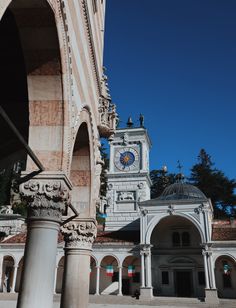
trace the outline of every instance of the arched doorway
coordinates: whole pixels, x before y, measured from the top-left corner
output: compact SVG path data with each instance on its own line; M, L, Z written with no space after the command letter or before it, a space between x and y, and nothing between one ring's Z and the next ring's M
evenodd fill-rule
M124 259L122 266L122 294L125 295L133 295L138 291L139 293L140 283L140 278L141 280L140 273L140 258L133 256L129 256Z
M63 280L64 266L64 259L66 258L62 257L58 263L57 269L56 284L55 293L61 293Z
M12 291L14 287L13 284L14 270L15 262L12 256L4 256L3 260L2 271L2 284L1 288L2 292L7 293L5 292L10 292Z
M153 294L156 295L185 297L204 297L205 279L201 243L201 237L199 231L191 221L183 217L175 215L171 215L162 219L153 230L151 237L152 253L152 276Z
M16 281L15 292L19 292L21 278L23 267L23 257L22 257L18 265L17 274Z
M221 298L236 298L236 264L235 260L231 257L226 255L222 255L217 258L215 262L215 271L216 285L218 293L218 297Z
M117 259L113 256L107 256L102 259L101 264L100 283L100 293L105 295L112 294L118 294L118 288L119 290L118 284L119 278L118 263Z

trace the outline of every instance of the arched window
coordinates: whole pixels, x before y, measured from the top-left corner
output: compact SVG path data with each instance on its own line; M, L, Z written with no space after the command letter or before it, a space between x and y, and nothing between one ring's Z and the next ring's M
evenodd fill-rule
M180 236L178 232L173 232L172 237L172 243L174 247L176 247L180 246Z
M190 246L190 234L187 232L183 232L182 235L182 246Z

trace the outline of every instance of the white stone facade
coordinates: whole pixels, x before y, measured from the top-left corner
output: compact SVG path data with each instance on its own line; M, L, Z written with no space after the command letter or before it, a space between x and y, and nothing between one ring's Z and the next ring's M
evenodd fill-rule
M108 188L106 197L107 201L106 212L107 216L105 226L105 231L113 231L125 228L125 230L139 230L139 213L138 202L150 199L150 188L151 182L149 176L149 154L151 143L145 128L141 127L139 128L121 129L117 129L110 144L110 162L109 169L107 173L107 186ZM134 155L134 163L126 167L119 162L123 153L132 153L129 155Z

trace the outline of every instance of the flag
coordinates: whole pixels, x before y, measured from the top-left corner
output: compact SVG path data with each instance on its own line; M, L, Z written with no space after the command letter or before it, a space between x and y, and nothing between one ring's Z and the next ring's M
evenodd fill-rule
M230 275L230 266L228 264L224 264L223 268L224 272L224 274L229 275Z
M112 265L108 265L106 268L106 275L109 276L113 276L114 270Z
M135 267L133 265L129 265L128 268L128 277L133 277L135 274Z

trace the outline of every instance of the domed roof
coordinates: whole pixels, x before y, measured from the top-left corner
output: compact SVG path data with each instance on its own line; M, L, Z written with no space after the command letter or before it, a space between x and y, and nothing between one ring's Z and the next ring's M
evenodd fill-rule
M165 188L165 189L161 195L161 196L156 199L163 200L177 200L196 199L203 199L207 200L207 198L201 190L194 186L189 184L178 182L180 183L175 183Z

